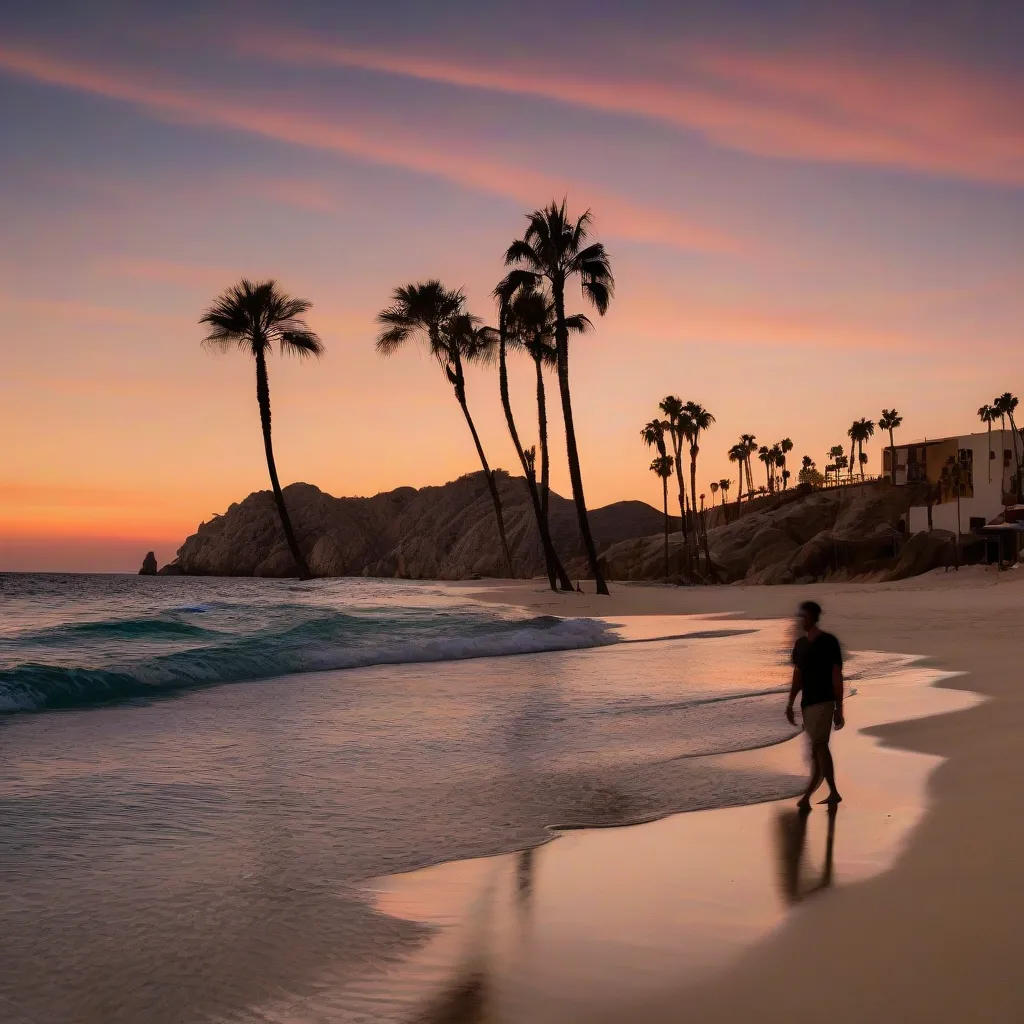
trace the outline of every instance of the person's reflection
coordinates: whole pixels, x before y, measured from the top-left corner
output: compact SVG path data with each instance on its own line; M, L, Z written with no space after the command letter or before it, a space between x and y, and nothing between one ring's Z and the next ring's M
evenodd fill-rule
M835 836L838 807L833 805L828 808L828 822L824 866L820 877L815 883L805 882L801 876L806 843L808 815L796 810L782 810L777 819L777 831L782 896L788 904L796 904L814 893L831 886L833 879L833 863Z
M533 890L533 875L535 850L530 848L518 852L516 860L516 890L517 902L520 908L524 913L528 912Z

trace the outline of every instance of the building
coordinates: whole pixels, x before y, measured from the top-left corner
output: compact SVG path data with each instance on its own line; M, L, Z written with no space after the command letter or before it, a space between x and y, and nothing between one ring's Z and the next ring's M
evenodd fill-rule
M933 528L965 533L980 530L1002 515L1005 508L1018 500L1013 490L1016 463L1012 431L999 429L968 435L916 441L895 445L895 468L891 464L891 449L887 446L883 452L883 473L897 485L928 484L931 495L931 524ZM910 508L906 526L909 534L929 529L929 507L927 503Z

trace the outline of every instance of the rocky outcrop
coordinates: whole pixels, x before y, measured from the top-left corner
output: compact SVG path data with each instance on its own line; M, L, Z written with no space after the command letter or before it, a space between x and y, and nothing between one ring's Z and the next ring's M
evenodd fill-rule
M708 546L718 578L723 582L743 582L755 584L780 584L816 581L839 573L846 577L892 570L905 540L896 525L917 498L915 488L873 483L834 490L813 491L805 487L753 502L750 506L731 506L709 519ZM663 541L654 536L642 542L635 540L610 546L604 557L610 579L661 579L664 575ZM670 537L670 579L681 570L682 540L678 533ZM702 555L700 571L708 575Z
M151 551L146 554L138 574L141 575L156 575L158 570L158 563L154 552Z
M284 489L284 495L300 547L314 575L452 579L505 575L491 500L483 474L478 472L439 487L403 488L366 498L336 498L311 485L297 482ZM270 490L255 493L201 526L179 549L175 564L180 574L282 577L296 575ZM546 568L525 480L498 473L498 484L505 515L506 530L518 577L542 576ZM593 510L589 518L599 553L622 541L653 535L664 529L662 513L642 502L629 501ZM551 536L571 576L587 576L587 565L581 549L576 514L572 502L556 494L550 494Z
M948 564L954 559L953 550L956 540L954 533L943 530L917 533L907 541L894 564L884 575L885 580L899 580L918 575Z

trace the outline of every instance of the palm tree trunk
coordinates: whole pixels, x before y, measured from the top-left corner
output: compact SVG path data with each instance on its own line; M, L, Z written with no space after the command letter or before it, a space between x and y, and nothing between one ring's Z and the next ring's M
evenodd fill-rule
M485 455L480 439L468 407L462 363L457 348L451 352L454 364L454 371L449 367L445 367L454 389L456 398L462 410L474 442L491 496L495 512L500 542L508 573L511 578L516 577L505 530L501 500L495 479Z
M546 522L549 522L549 459L546 398L542 363L540 359L535 359L537 386L539 444L541 464L540 493L541 509Z
M271 415L268 374L264 352L258 349L256 356L256 385L266 457L273 492L284 534L300 579L306 580L311 578L311 573L298 545L287 510L277 472L272 446Z
M678 499L680 508L681 524L681 535L683 544L682 557L683 561L688 571L690 567L690 560L687 521L687 506L685 486L681 457L681 439L674 429L671 435L673 447L673 460L678 488Z
M564 282L557 278L552 284L556 315L556 342L558 379L564 423L569 473L578 517L581 536L598 594L608 595L609 591L598 562L596 548L590 528L584 493L571 405L571 397L569 384L568 339L564 307Z
M991 417L987 421L988 445L988 482L991 483L992 477L991 467L992 459L992 436Z
M669 547L670 525L668 509L668 478L663 475L663 499L664 521L664 561L665 579L667 583L670 574L669 557Z
M695 445L691 445L690 454L690 485L691 503L693 514L693 533L694 551L699 553L699 525L697 509L696 461L696 457Z
M1014 456L1017 469L1017 502L1020 503L1024 500L1024 486L1022 486L1021 474L1021 457L1018 453L1018 432L1015 423L1013 413L1008 413L1012 434Z
M894 435L893 428L889 427L890 439L890 473L891 483L895 486L896 455L895 454Z
M865 476L863 454L863 441L859 439L858 442L858 460L860 468L860 474L862 483L865 480Z
M572 590L572 585L554 550L546 520L542 513L534 470L530 467L523 450L515 423L510 401L507 370L505 314L504 309L500 315L499 344L499 377L501 400L511 437L522 467L536 518L542 545L550 587L555 592L559 580L564 590Z

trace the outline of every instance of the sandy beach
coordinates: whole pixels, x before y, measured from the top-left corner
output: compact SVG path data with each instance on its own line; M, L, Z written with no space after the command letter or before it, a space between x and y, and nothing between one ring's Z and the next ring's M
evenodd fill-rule
M1024 719L1019 670L1024 577L972 567L959 573L938 572L896 584L761 588L742 587L687 589L619 585L609 599L588 595L554 595L533 584L491 585L479 596L561 614L625 615L731 613L760 618L789 616L799 600L811 596L825 608L824 627L837 633L850 648L925 655L933 666L963 674L940 685L970 690L989 698L966 710L869 729L887 746L944 758L928 780L927 811L894 866L869 880L836 886L826 898L807 902L767 939L750 947L727 971L681 980L671 992L637 1000L627 1011L620 1004L608 1012L607 1020L681 1021L798 1020L822 1017L837 1021L1011 1021L1020 1017L1021 986L1017 973L1016 939L1024 907L1018 876L1023 839L1024 781L1017 767Z

